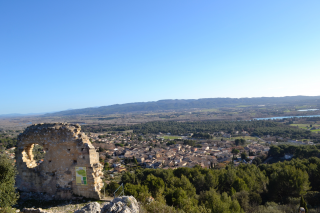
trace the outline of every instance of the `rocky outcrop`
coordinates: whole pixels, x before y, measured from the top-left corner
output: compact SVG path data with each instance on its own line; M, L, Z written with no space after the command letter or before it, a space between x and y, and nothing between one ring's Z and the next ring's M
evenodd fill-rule
M73 213L99 213L101 212L101 208L99 203L95 202L91 202L93 203L90 203L82 208L82 209L76 211Z
M98 199L100 198L100 191L103 186L101 178L103 175L102 171L103 167L99 162L99 156L94 147L84 133L81 133L81 127L77 123L76 125L64 123L55 123L51 124L40 124L29 126L23 133L18 136L17 163L18 175L16 179L16 183L19 190L23 192L31 192L44 193L56 199L69 199L76 195L77 196ZM45 153L45 158L38 162L35 161L32 150L35 144L42 146Z
M106 205L101 209L101 213L139 213L139 206L137 200L132 196L122 196L124 197L120 197L116 198Z
M121 197L118 197L113 200L108 204L104 205L101 209L99 208L98 207L99 204L95 202L96 203L90 203L81 209L74 212L75 213L139 213L139 205L137 201L134 197L130 196L125 196Z

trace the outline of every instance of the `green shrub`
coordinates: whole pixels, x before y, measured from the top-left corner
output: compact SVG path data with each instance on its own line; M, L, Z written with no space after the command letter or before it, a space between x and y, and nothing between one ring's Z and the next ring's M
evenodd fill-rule
M16 169L13 164L14 164L12 160L11 160L5 155L0 155L0 208L10 207L11 206L15 204L19 196L15 188L15 177L17 173Z

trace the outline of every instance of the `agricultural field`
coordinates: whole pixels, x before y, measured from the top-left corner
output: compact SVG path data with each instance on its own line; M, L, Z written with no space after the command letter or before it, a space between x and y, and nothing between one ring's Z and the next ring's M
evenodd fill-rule
M162 138L172 140L177 139L181 139L181 137L179 136L174 136L166 135L161 137Z
M220 109L213 108L211 109L206 109L200 110L203 112L218 112L219 110Z
M310 124L290 124L290 126L292 126L297 127L301 129L305 129L313 131L315 131L311 129L314 127L319 128L320 126L319 124L312 124L310 127ZM319 129L316 129L317 132Z

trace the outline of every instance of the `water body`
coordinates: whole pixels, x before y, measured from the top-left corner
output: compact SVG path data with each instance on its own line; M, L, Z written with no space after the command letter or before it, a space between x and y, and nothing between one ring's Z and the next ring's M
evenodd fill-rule
M302 110L296 110L299 111L303 112L306 111L316 111L320 109L304 109Z
M272 120L280 119L291 118L295 118L310 117L320 117L320 115L307 115L305 116L290 116L276 117L260 118L255 118L252 120L267 120L271 119Z
M25 123L18 123L20 124L16 126L24 126L25 124L30 125L32 125L32 122L26 122L28 123L23 124Z

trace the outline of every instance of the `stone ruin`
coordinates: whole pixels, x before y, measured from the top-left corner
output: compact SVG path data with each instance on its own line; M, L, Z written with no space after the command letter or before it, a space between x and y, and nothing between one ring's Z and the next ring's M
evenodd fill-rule
M102 171L103 167L99 162L99 155L85 134L80 132L81 128L79 124L53 123L55 124L40 124L29 126L23 133L18 136L18 147L16 156L17 162L18 175L16 179L16 183L19 190L23 192L28 192L45 193L56 199L70 199L77 196L96 199L101 199L100 191L103 186L101 178L103 175ZM45 155L44 159L39 162L35 162L32 150L35 144L41 145L44 149Z

